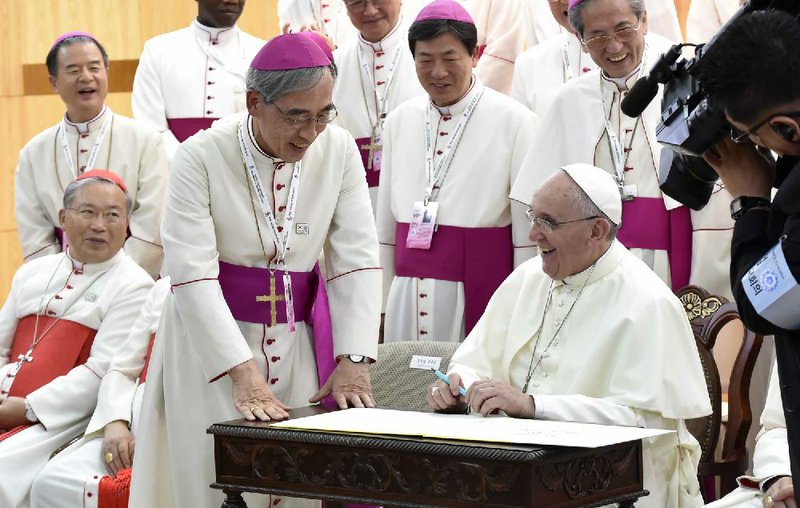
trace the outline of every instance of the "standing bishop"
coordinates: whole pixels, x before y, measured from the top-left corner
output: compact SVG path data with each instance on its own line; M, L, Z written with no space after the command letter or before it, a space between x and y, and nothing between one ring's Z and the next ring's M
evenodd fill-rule
M336 83L334 91L334 101L339 112L336 122L350 132L356 139L366 173L373 209L376 205L382 155L382 136L385 119L388 113L410 98L425 95L424 91L415 75L413 57L407 47L408 29L400 12L401 0L385 0L376 2L369 0L356 0L346 2L348 16L359 33L357 39L340 46L333 54L341 76Z
M68 185L58 217L69 245L65 252L38 258L22 266L14 276L10 293L0 312L0 479L0 507L28 507L31 484L55 449L84 432L97 400L98 389L114 354L123 343L153 283L152 278L122 251L132 204L124 183L115 173L93 169Z
M208 488L214 480L213 444L205 431L211 424L243 416L250 420L278 420L288 417L287 409L314 403L331 394L340 407L373 405L367 363L376 357L380 312L381 280L376 233L365 176L356 144L348 131L328 124L337 114L331 98L337 71L320 47L303 34L286 34L270 40L255 57L247 74L247 112L236 121L222 122L182 143L173 160L163 227L166 254L165 271L171 278L172 290L167 298L149 369L131 487L131 507L175 506L218 507L223 495ZM315 264L324 250L326 280L320 279ZM330 308L327 337L322 312ZM327 289L328 307L319 293Z
M265 42L241 30L235 25L244 8L245 0L197 0L198 16L189 27L157 36L145 42L134 79L131 101L134 116L162 134L166 151L171 157L179 143L198 131L209 127L214 120L243 110L245 106L245 76L250 61Z
M524 203L536 188L559 166L576 162L591 163L606 170L615 177L623 200L623 218L618 238L676 291L691 282L716 294L732 297L728 276L730 251L719 247L731 244L732 224L728 210L729 194L719 186L705 209L695 213L660 191L658 176L661 147L656 138L656 129L661 117L661 96L660 92L639 117L631 118L622 113L620 104L630 88L672 44L667 39L648 32L648 17L643 0L569 0L569 21L599 69L572 80L560 88L542 121L548 129L541 129L531 145L523 167L512 189L511 198Z
M35 136L21 149L15 180L15 212L24 261L61 251L66 247L59 223L60 205L66 186L78 176L98 166L108 168L120 176L127 186L133 204L129 224L129 236L125 244L126 253L154 277L160 272L162 250L159 231L167 171L167 163L160 138L155 131L129 118L116 114L105 105L108 88L108 57L104 48L94 36L85 32L69 32L57 38L46 58L50 83L66 105L66 112L62 121Z
M477 31L471 17L459 3L452 0L436 0L423 9L410 28L409 38L418 77L429 96L411 99L388 115L384 139L384 154L377 217L386 298L384 340L461 340L478 319L493 291L516 265L534 255L536 249L528 243L524 207L511 203L507 195L536 127L537 117L508 97L486 87L471 72L477 60Z

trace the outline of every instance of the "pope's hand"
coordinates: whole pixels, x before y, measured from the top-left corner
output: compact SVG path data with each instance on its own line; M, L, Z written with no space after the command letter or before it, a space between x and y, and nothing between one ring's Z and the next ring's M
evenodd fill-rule
M473 411L485 416L499 410L512 417L525 418L534 418L535 412L535 406L533 397L523 393L518 389L502 381L495 379L477 380L470 386L466 396L466 402Z
M30 423L25 416L25 399L21 397L10 397L0 402L0 431L5 430L10 430L15 427L21 425L26 425Z
M261 374L255 360L251 359L233 368L229 372L233 382L233 398L235 407L239 413L248 420L252 421L257 419L262 421L283 420L290 416L287 411L291 408L275 397L269 388L265 379Z
M464 412L467 406L463 399L459 393L459 388L463 387L463 383L460 377L457 373L450 373L448 377L450 381L449 385L443 381L438 380L431 386L426 395L426 399L429 405L437 412Z
M733 197L746 196L761 197L769 199L774 178L774 165L764 157L756 146L750 143L737 144L728 137L704 153L704 159L721 177L726 188Z
M106 425L104 429L104 435L102 447L102 452L103 460L112 476L116 476L119 471L123 469L132 467L134 451L134 437L128 427L128 422L121 420L116 420Z
M355 363L344 357L338 364L329 378L316 394L308 400L312 404L320 401L330 394L341 409L348 408L348 403L354 407L374 407L373 395L368 367L366 362Z
M794 492L792 478L789 476L785 476L774 482L766 492L766 496L770 496L773 501L773 507L778 508L798 508L794 498Z

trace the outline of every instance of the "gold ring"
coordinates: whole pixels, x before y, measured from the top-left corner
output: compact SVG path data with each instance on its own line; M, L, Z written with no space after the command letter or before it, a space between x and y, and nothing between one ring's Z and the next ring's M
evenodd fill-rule
M107 452L105 455L105 459L106 463L112 463L114 460L114 456L112 452Z
M766 494L763 498L762 501L764 503L762 503L765 508L772 508L774 505L774 501L771 495Z
M254 406L250 407L251 414L252 413L254 413L258 408L257 406Z

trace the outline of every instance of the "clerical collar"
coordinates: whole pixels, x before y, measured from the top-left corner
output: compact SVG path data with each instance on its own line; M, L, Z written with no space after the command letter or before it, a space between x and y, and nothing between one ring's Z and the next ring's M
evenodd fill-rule
M391 51L399 43L405 40L404 36L406 31L400 29L403 21L402 15L399 16L396 24L392 29L384 38L377 42L371 42L364 39L360 32L358 38L360 43L371 48L373 51L377 52L384 51L382 52Z
M86 263L76 260L71 257L68 246L65 255L70 260L72 268L77 274L92 275L104 272L108 270L120 262L125 256L123 249L121 249L112 257L105 261L97 263Z
M71 122L65 112L64 120L67 125L76 129L79 134L84 134L89 132L93 132L100 129L102 125L100 121L110 109L105 104L100 113L93 118L85 122Z
M576 289L586 285L592 284L601 279L613 271L619 263L624 255L625 247L615 239L606 251L595 263L579 273L566 277L562 280L555 283L556 287L563 285ZM594 265L594 270L591 269Z
M618 91L626 91L631 88L638 78L639 73L642 66L642 62L630 73L623 77L616 78L610 77L602 70L601 75L606 82L614 83Z
M437 106L432 100L431 103L439 112L443 116L455 116L460 115L464 111L474 95L483 87L479 86L476 86L478 82L476 77L473 73L471 80L470 88L468 90L465 95L456 102L448 106Z
M253 125L254 120L252 116L247 114L246 128L248 136L248 140L251 148L254 153L254 157L257 163L260 161L264 163L268 162L273 165L283 164L286 163L279 158L269 155L258 143L255 136Z
M224 43L234 37L238 33L238 28L236 25L229 27L209 27L201 23L196 18L192 23L192 27L195 34L201 37L201 39L205 40L213 44L217 44Z

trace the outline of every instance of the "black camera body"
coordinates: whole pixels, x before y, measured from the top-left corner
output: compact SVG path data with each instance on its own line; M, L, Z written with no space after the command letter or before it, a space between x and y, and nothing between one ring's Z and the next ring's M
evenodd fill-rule
M796 16L800 11L800 0L747 0L737 13L731 18L709 42L696 48L695 56L689 60L680 57L684 44L675 45L660 58L648 75L638 80L622 104L623 113L631 117L638 117L657 93L658 82L664 85L661 120L657 128L657 140L668 149L662 150L659 166L659 182L662 192L695 210L700 210L708 203L718 177L715 171L702 158L703 153L732 131L722 111L717 111L712 105L694 73L694 69L704 58L708 49L713 47L719 35L725 31L729 25L742 16L755 11L771 9L784 11Z

